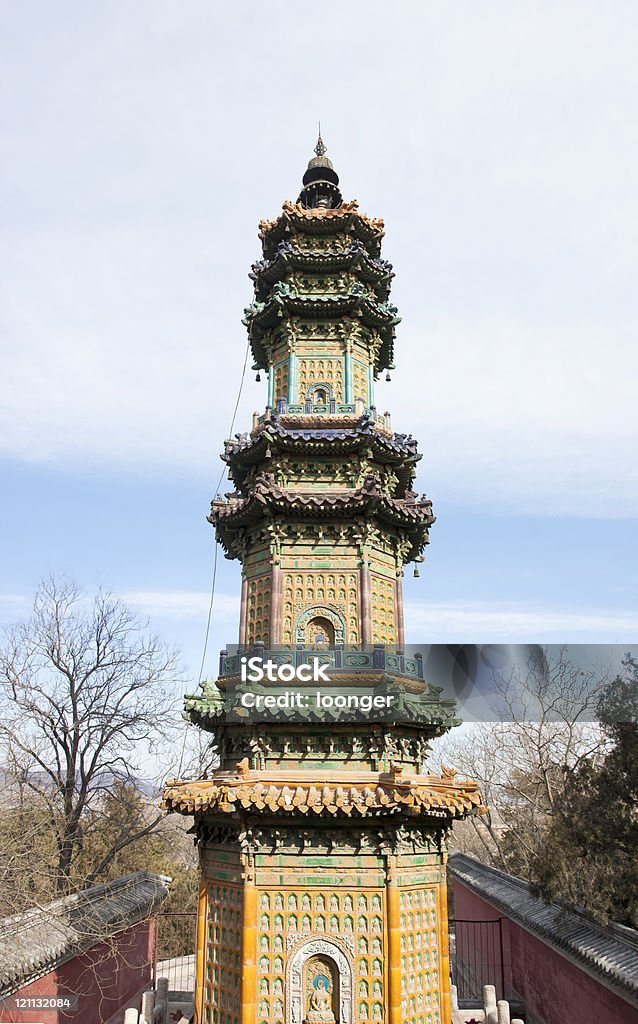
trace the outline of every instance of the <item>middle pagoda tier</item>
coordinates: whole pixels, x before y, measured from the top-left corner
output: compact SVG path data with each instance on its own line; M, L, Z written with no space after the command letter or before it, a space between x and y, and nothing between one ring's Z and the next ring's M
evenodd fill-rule
M260 224L263 258L252 269L256 298L245 315L256 370L268 373L268 402L264 416L255 415L251 432L226 441L224 456L235 491L213 501L210 517L227 557L243 562L239 644L244 648L260 640L268 647L325 644L352 647L377 643L402 651L404 644L403 565L421 560L433 519L431 500L411 490L420 456L415 439L392 431L389 414L378 414L374 399L375 380L392 366L397 309L388 302L392 267L380 257L384 222L361 215L355 202L304 208L304 192L296 204L286 203L278 219Z

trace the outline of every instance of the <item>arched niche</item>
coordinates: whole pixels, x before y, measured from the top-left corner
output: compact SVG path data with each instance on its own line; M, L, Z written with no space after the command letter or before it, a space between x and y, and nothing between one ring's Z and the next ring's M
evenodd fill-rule
M336 1024L353 1024L352 1010L354 1005L354 967L351 954L343 945L336 941L325 938L308 937L292 949L289 955L286 971L287 1013L286 1024L313 1024L308 1018L312 993L311 988L314 981L321 995L325 988L325 980L330 981L330 1005Z
M303 611L297 620L295 635L297 644L315 643L315 638L308 639L308 627L315 621L317 628L317 636L321 631L326 637L326 641L321 641L331 646L338 644L344 644L346 631L345 620L333 609L324 605L318 605Z
M326 404L334 400L334 393L332 385L326 382L315 382L307 387L306 400L316 404Z

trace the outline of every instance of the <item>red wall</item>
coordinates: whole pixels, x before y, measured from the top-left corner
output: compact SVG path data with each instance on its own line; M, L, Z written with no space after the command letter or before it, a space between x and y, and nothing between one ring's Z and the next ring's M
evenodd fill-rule
M146 920L120 933L109 942L98 945L87 952L66 962L48 975L14 993L11 998L19 997L50 996L59 994L78 994L78 1008L70 1013L18 1010L0 1008L0 1024L25 1024L35 1022L46 1024L106 1024L114 1015L121 1019L125 1008L136 1003L138 995L150 984L153 943L154 922Z
M638 1008L617 996L557 951L508 918L503 918L506 997L519 998L525 1003L527 1024L638 1024ZM456 917L460 920L492 920L504 914L453 878L452 882Z

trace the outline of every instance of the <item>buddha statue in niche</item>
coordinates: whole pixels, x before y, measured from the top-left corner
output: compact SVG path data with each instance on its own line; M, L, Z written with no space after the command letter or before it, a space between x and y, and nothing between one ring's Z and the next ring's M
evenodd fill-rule
M335 987L333 972L333 966L323 958L313 957L308 961L305 971L305 986L306 1020L307 1024L335 1024L336 1020L333 1005L333 998Z

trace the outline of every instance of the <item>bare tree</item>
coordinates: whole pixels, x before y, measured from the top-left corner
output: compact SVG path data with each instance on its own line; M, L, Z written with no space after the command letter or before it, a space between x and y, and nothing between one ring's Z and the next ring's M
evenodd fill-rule
M528 878L532 877L549 823L570 779L581 763L602 758L606 744L602 731L593 720L600 692L607 679L603 668L585 672L570 661L567 650L563 648L551 656L546 649L532 652L526 664L516 664L508 675L494 674L493 687L495 713L492 720L466 725L459 734L445 737L435 748L434 761L452 765L464 776L478 781L489 812L455 829L455 840L460 847L497 866Z
M130 797L133 792L139 797L139 777L177 722L176 703L179 679L176 657L119 598L100 592L91 599L73 582L48 578L37 591L31 619L10 629L0 652L0 756L4 762L5 793L3 813L18 831L26 815L35 827L43 851L45 833L52 848L50 894L61 895L106 876L109 866L123 850L155 830L163 818L154 800ZM29 856L23 842L14 846L4 885L20 890L17 879ZM128 797L128 812L113 816L113 792ZM30 868L31 886L40 890Z

